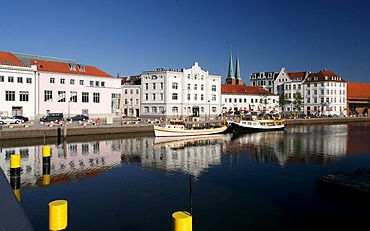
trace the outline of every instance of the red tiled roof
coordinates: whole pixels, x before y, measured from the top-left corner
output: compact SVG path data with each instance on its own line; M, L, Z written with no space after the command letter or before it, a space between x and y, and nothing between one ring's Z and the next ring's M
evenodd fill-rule
M11 53L10 52L6 52L0 51L0 64L6 65L19 66L25 66L20 60Z
M310 82L321 82L326 81L343 82L347 82L342 78L340 77L335 73L331 71L324 69L325 70L320 70L320 71L316 73L312 73L308 75L309 78L305 81ZM335 80L331 79L331 77L339 77ZM316 79L315 81L314 77L318 77L317 81ZM329 79L325 80L325 77L329 77ZM311 76L311 80L309 79Z
M302 77L302 80L305 76L306 72L289 72L288 74L290 78Z
M80 71L78 65L74 63L75 67L75 70L70 70L69 63L39 60L35 60L31 59L29 63L34 63L36 62L38 72L39 71L54 72L70 74L86 75L90 76L111 77L113 77L112 76L93 66L87 66L83 65L85 70L86 71Z
M249 95L258 95L266 93L269 95L274 95L260 87L252 86L240 85L226 84L222 84L221 87L221 93L224 94L230 94Z
M370 98L370 84L365 83L347 82L347 99L360 99L369 100Z

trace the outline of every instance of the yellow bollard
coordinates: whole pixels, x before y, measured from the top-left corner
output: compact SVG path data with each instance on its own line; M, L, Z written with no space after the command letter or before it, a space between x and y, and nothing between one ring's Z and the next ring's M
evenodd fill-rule
M42 149L42 156L45 157L49 157L50 155L50 146L43 146Z
M43 174L42 179L43 186L44 185L49 185L50 183L51 175L49 174Z
M21 159L19 154L14 154L10 155L10 168L14 169L22 167L21 166Z
M14 189L13 191L18 201L21 201L21 194L20 189Z
M192 231L192 218L191 214L185 211L179 211L172 214L173 222L173 231Z
M68 217L68 202L65 200L56 200L49 203L49 230L56 231L62 230L66 229L67 225Z

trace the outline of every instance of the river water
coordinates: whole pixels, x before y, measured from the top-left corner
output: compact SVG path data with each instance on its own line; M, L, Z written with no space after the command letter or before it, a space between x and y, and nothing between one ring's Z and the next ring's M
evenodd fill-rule
M1 143L2 158L0 160L1 167L9 179L9 160L11 154L21 154L21 177L20 202L35 230L48 230L48 203L55 200L63 199L68 201L68 230L125 230L129 231L172 230L172 214L177 211L187 211L193 214L193 230L316 230L332 230L350 226L352 231L367 226L370 215L370 205L353 200L350 195L346 199L317 194L315 180L319 177L341 171L353 171L357 168L370 168L370 123L358 123L345 125L328 125L288 126L285 131L247 134L238 136L232 134L178 141L156 140L152 134L124 135L120 137L84 137L77 140L69 139L58 145L53 141L31 141ZM45 172L42 154L42 146L51 146L50 168L50 183Z

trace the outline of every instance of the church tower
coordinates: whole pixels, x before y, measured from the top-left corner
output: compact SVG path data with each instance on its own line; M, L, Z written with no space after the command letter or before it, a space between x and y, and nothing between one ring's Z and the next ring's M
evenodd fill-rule
M231 84L235 85L236 81L233 73L233 67L232 56L232 52L230 51L229 67L228 71L228 75L226 79L226 84Z
M236 84L239 85L243 85L243 83L242 79L240 75L240 69L239 60L239 56L237 53L236 59L236 63L235 74Z

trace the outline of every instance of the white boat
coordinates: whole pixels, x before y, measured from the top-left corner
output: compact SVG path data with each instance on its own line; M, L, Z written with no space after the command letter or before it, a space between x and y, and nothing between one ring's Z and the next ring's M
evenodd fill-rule
M255 120L241 120L236 122L236 121L231 122L231 125L233 129L233 132L238 133L260 132L263 131L271 131L284 130L286 126L286 124L285 120L279 119L257 119Z
M172 120L162 126L160 125L154 125L154 132L156 137L171 137L194 136L201 136L218 134L223 133L229 128L225 125L218 125L216 121L211 123L207 122L186 122L183 120Z

